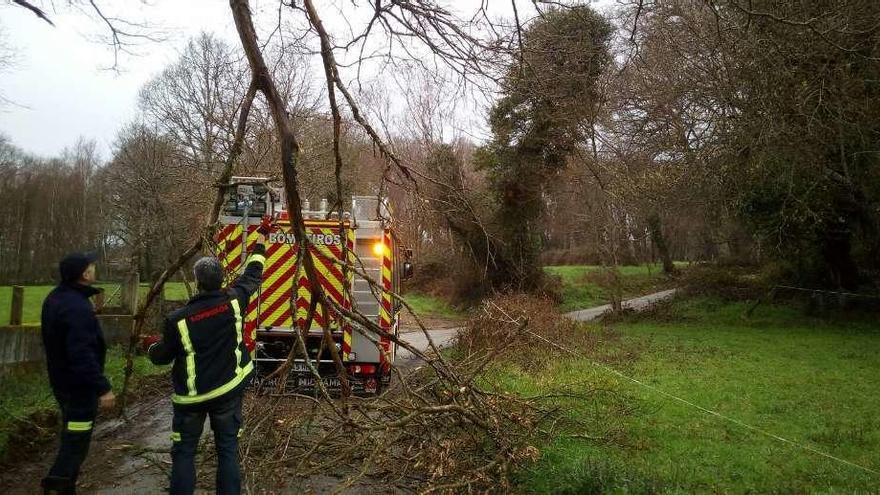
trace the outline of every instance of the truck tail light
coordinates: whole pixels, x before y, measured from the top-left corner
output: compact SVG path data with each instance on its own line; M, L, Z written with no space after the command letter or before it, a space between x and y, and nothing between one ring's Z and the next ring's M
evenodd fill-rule
M375 374L376 370L376 366L371 364L365 364L361 365L353 365L350 369L351 373L355 375L371 375Z

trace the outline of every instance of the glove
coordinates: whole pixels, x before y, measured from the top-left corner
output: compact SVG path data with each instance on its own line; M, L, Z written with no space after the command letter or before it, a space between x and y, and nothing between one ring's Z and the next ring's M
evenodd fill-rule
M158 335L148 335L142 337L141 343L142 351L147 352L152 345L160 341L161 337Z
M272 216L268 215L264 215L259 226L256 228L257 232L265 236L272 232L277 228L275 224Z

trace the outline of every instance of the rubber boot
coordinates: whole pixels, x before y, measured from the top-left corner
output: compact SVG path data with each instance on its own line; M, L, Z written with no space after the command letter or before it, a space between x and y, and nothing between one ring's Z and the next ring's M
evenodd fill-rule
M48 476L42 480L41 485L42 486L44 495L76 495L76 490L75 481L68 478L53 476Z

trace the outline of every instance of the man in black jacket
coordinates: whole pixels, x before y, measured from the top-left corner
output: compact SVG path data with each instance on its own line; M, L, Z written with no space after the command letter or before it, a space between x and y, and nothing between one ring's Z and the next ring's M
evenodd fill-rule
M95 268L96 257L90 254L72 253L63 258L59 264L61 283L49 293L43 304L41 330L50 384L61 411L63 425L59 450L47 477L42 482L44 493L73 494L80 467L88 452L94 421L99 408L108 409L113 407L115 400L110 384L104 373L106 347L102 331L89 298L100 291L90 286L96 281Z
M217 492L223 494L240 494L240 472L238 458L238 438L242 425L241 408L243 391L252 376L253 363L243 340L243 323L250 297L260 285L265 257L264 234L269 224L264 220L256 246L246 261L244 273L228 288L222 290L223 271L219 261L212 257L200 258L192 268L200 291L182 308L166 317L162 339L149 347L148 353L154 365L172 363L173 401L171 494L192 494L195 488L195 469L194 458L206 416L210 417L218 458L216 480Z

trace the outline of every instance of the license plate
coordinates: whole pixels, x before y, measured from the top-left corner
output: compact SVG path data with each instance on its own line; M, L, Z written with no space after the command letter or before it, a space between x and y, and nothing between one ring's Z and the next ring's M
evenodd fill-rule
M333 377L326 377L322 379L325 387L330 388L341 388L341 383L339 378ZM315 379L312 377L300 377L297 382L299 387L311 388L315 387Z

